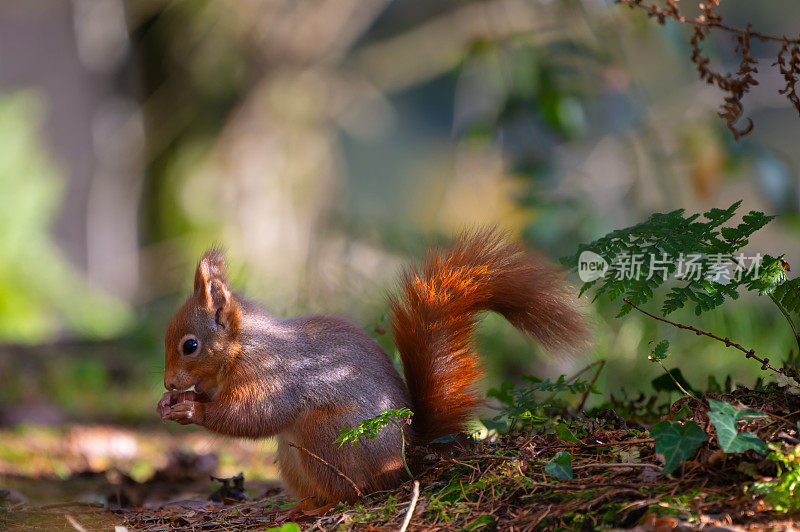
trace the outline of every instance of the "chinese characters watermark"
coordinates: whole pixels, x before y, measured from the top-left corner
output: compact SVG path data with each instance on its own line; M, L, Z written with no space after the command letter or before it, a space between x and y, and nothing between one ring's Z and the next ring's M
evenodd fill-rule
M727 284L732 280L739 282L744 278L758 279L763 257L760 253L748 256L741 252L736 255L719 253L707 255L696 253L687 254L681 253L676 257L663 252L659 255L653 254L623 252L614 257L610 263L597 253L586 250L580 254L578 264L578 273L582 282L589 282L604 278L606 274L613 275L615 280L627 280L660 278L665 282L670 276L680 280L697 281L704 279L721 284Z

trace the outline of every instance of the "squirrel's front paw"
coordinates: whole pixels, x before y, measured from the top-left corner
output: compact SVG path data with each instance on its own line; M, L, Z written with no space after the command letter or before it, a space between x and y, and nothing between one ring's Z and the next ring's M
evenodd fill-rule
M195 424L202 425L204 417L204 404L193 401L183 401L171 407L169 411L164 414L163 419L167 420L171 420L183 425L190 424Z
M161 417L162 421L166 420L166 416L169 412L173 404L177 403L178 392L172 391L168 391L163 394L162 397L158 403L157 410Z
M190 390L181 392L172 390L164 393L158 404L157 409L163 422L169 419L167 416L171 409L183 402L193 402L196 398L196 392Z

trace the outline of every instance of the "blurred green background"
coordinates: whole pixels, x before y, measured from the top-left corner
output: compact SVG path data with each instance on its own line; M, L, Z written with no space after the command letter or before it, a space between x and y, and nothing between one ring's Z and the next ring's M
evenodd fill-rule
M690 60L687 29L671 22L661 27L640 13L603 0L227 0L11 0L0 8L0 424L84 422L154 423L162 384L164 328L190 289L195 261L206 247L217 242L226 247L235 285L280 316L314 313L342 314L372 332L386 313L385 299L402 264L465 227L494 223L556 259L615 228L630 226L653 212L683 208L695 212L745 199L743 207L781 215L752 242L751 250L780 255L800 269L798 201L798 116L778 92L784 81L769 67L777 50L765 45L753 48L762 65L759 85L744 101L756 130L737 144L716 113L723 94L699 81ZM618 304L588 304L597 336L593 348L567 359L548 357L499 318L489 315L481 327L480 348L486 356L487 387L527 372L546 376L573 372L601 357L609 360L598 386L606 394L644 389L662 371L645 359L649 340L670 339L673 359L692 385L702 388L709 374L752 385L759 367L702 338L658 326L636 314L615 320ZM700 319L676 316L779 358L789 353L794 341L780 314L765 302L746 297ZM739 0L719 8L728 23L780 35L795 32L800 20L794 0L757 3ZM724 71L738 68L730 35L713 33L704 48Z

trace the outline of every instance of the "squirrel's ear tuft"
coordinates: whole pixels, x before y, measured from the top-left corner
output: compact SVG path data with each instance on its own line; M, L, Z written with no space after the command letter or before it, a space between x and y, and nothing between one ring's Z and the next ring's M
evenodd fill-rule
M215 319L219 325L229 330L238 329L238 307L233 298L227 277L224 253L218 248L210 248L203 256L198 263L195 275L194 285L195 293L199 300L201 306L207 310L215 313Z
M216 279L220 280L226 285L228 284L226 263L224 254L220 248L212 247L205 252L201 258L197 266L195 275L194 286L195 292L200 291L207 287L211 280Z

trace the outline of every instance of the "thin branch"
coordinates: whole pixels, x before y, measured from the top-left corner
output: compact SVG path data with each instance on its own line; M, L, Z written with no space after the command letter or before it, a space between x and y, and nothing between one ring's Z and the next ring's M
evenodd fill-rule
M414 484L413 489L412 499L410 503L404 520L399 532L405 532L410 523L412 517L419 497L419 492L420 486L419 481L414 480Z
M645 463L629 463L599 463L579 465L573 466L573 470L577 469L590 468L609 468L624 467L635 468L639 467L646 468L651 468L661 472L662 467L655 464Z
M578 377L595 366L600 365L600 366L591 383L593 385L597 378L605 363L605 360L598 360L589 364L574 374L564 382L569 383L576 381ZM546 398L545 401L547 403L551 402L561 391L555 391ZM583 395L580 405L577 407L580 411L589 389L587 387L587 391ZM515 419L511 426L512 430L516 421Z
M711 333L700 330L692 326L680 324L652 314L642 309L634 304L627 298L622 298L625 302L638 311L654 319L671 325L678 328L691 331L698 335L703 335L714 339L723 343L728 347L733 347L745 353L745 358L753 358L762 364L761 370L768 370L791 377L799 382L800 380L796 370L790 368L782 369L776 368L769 363L769 358L757 356L753 349L747 349L741 345L732 341L727 337L723 339Z
M354 481L347 476L337 468L319 456L304 447L288 441L289 446L304 452L326 466L340 477L347 481L353 488L359 498L362 502L366 502L366 499L363 494Z
M466 459L490 459L505 460L512 461L517 459L517 457L513 457L491 454L473 454L475 455L464 456L461 458Z
M69 514L65 514L66 519L73 528L79 532L87 532L85 528L73 517Z
M635 445L655 442L654 438L642 438L640 439L635 439L616 442L603 443L593 444L584 444L583 447L597 447L614 446L631 445Z
M601 482L586 484L571 484L567 483L559 484L532 481L525 484L534 487L540 487L558 490L581 490L583 491L591 489L613 488L614 487L641 490L645 484L636 484L617 482ZM528 495L524 497L532 497L536 495Z
M582 395L581 399L577 407L577 411L582 411L585 403L587 399L592 386L594 385L598 378L600 373L605 365L606 361L607 360L603 359L599 361L598 360L599 366L587 388Z

